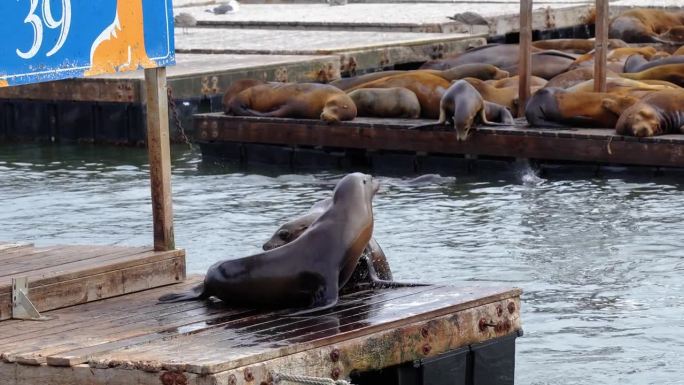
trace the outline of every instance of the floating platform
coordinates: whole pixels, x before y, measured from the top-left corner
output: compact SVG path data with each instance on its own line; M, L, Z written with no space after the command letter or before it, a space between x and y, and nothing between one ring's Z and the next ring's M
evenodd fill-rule
M156 299L164 293L186 290L201 281L201 277L193 277L183 283L49 312L54 319L42 322L16 321L0 321L0 382L7 385L60 384L116 385L143 384L271 384L275 374L302 375L336 379L353 377L355 385L378 383L371 371L382 369L385 376L401 371L422 377L414 382L404 380L401 384L491 384L492 378L497 378L497 384L513 384L515 339L521 332L519 289L472 286L423 286L391 289L355 290L343 295L337 306L325 312L293 317L287 311L269 312L224 307L221 303L193 302L158 304ZM436 382L428 378L443 377L448 373L449 382ZM371 373L370 381L362 373Z
M12 278L27 277L28 283L29 299L40 312L71 306L148 289L179 282L185 278L185 250L155 251L148 247L96 246L90 245L60 245L41 247L35 247L29 243L0 243L0 263L3 267L0 271L0 320L10 319L12 315ZM0 332L0 339L15 334L12 332Z
M397 168L410 172L425 172L431 170L430 165L441 163L456 168L474 158L493 159L507 161L522 159L544 162L579 162L591 164L629 165L684 168L684 135L667 135L645 138L630 137L618 135L612 129L548 129L527 127L524 120L518 120L516 126L482 126L472 130L468 141L457 141L453 130L409 130L411 126L429 123L429 120L403 119L357 118L352 121L330 124L317 120L247 117L235 117L217 113L197 115L195 119L196 140L200 145L205 156L226 158L248 162L277 164L288 167L375 167L385 162L393 162Z
M432 33L485 33L491 35L502 35L519 30L519 15L520 6L518 1L494 1L488 2L464 1L423 3L419 2L383 3L358 2L352 1L344 6L332 7L324 2L303 4L286 3L274 4L241 4L239 12L219 15L209 12L215 5L204 5L182 8L182 12L190 13L197 19L197 27L246 28L304 30L407 32ZM568 27L584 23L591 3L578 1L564 2L535 1L532 25L534 29L541 30ZM462 12L476 12L488 22L488 26L468 26L446 17Z

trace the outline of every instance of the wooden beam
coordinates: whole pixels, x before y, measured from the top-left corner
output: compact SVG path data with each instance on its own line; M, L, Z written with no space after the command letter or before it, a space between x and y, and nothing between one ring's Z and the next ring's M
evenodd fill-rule
M531 60L532 22L532 8L533 0L520 0L520 22L519 45L519 64L518 68L519 80L519 98L517 116L524 116L526 103L530 96Z
M595 41L594 70L594 92L606 92L606 72L607 60L608 38L608 29L609 7L608 0L596 0L596 15L595 30L596 34Z
M175 248L171 191L171 183L170 148L166 72L166 68L159 68L145 69L146 102L147 106L147 137L150 168L151 191L154 235L154 249L160 251L171 250Z

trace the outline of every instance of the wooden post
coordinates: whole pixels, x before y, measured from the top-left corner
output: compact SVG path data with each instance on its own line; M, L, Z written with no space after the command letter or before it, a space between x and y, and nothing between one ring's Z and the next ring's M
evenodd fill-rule
M145 75L147 122L147 138L150 168L151 191L154 235L154 249L160 251L175 249L171 189L170 140L169 134L166 67L145 69Z
M520 0L520 21L519 44L519 61L518 65L519 85L518 109L517 116L524 116L526 103L530 96L531 61L532 21L532 10L533 0Z
M607 60L608 38L608 29L609 7L608 0L596 0L596 15L595 30L596 34L595 41L594 68L594 92L606 92L606 72Z

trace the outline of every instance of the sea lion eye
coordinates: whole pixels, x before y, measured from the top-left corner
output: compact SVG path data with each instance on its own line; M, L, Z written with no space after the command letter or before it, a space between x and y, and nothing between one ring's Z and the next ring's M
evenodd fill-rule
M289 231L285 229L282 229L278 231L278 236L283 240L290 240L288 239L292 236L291 235Z

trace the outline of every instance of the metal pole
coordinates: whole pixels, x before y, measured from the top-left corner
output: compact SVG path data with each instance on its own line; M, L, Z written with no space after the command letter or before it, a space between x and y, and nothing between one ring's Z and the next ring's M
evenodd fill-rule
M520 22L519 45L519 63L518 67L519 83L519 90L518 107L517 116L524 116L526 103L530 96L531 61L532 21L532 10L533 0L520 0Z
M595 30L596 34L595 41L594 66L594 92L606 92L606 71L607 61L608 39L608 27L609 5L608 0L596 0L596 17Z
M175 249L171 188L170 146L166 73L166 67L145 69L146 102L147 116L147 138L150 169L151 192L154 235L154 249L160 251Z

